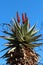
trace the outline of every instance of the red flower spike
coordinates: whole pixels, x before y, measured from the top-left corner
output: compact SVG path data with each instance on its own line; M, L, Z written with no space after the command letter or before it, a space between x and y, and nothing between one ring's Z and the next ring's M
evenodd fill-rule
M25 18L27 18L26 12L25 14Z
M22 14L22 19L23 25L25 22L25 17L23 13Z
M25 18L25 22L29 21L28 20L28 18Z
M17 20L19 24L20 22L20 18L18 14L18 11L17 14Z
M27 22L28 18L25 12L25 22Z

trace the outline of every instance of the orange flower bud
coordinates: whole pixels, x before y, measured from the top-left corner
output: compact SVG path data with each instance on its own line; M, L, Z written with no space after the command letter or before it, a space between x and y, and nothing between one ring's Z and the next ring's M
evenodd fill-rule
M25 18L25 22L29 21L28 20L28 18Z
M18 11L17 14L17 20L19 24L20 22L20 18L18 14Z
M25 12L25 22L29 21L28 20L28 18Z
M26 12L25 14L25 18L27 18Z
M23 13L22 14L22 19L23 25L25 22L25 17Z

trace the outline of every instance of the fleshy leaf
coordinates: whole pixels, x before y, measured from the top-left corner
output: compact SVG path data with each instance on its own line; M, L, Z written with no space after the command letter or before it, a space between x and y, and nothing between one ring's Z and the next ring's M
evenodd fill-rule
M28 20L26 23L22 25L22 32L24 36L25 36L25 35L27 32Z
M5 46L12 46L13 44L6 43L6 44L3 45Z
M39 32L39 30L36 30L32 32L31 35L32 36L33 36Z
M33 36L34 37L27 36L24 38L24 42L25 41L29 43L30 43L33 42L31 43L36 42L40 40L43 40L43 39L41 39L39 38L43 35L39 34L41 35Z
M30 36L34 29L36 25L36 24L32 26L27 33L26 36Z
M12 49L8 51L8 55L10 52L15 52L13 51L17 48L15 47L12 48Z
M0 51L1 52L10 48L11 47L6 47L6 48Z
M33 48L43 45L43 43L40 43L36 44L23 44L30 48Z
M15 28L16 36L19 41L23 41L23 39L20 29L17 25L19 24L15 23L14 27L15 25Z
M3 33L13 36L13 34L8 32L9 31L2 31Z
M14 40L14 38L12 38L5 36L0 36L0 38L1 38L11 41L9 40Z
M41 34L37 36L35 36L29 39L29 42L35 42L40 36L41 38Z
M15 25L16 25L20 32L20 24L19 26L18 21L17 23L14 17L12 20L12 21L16 23L14 23L14 27L15 29Z

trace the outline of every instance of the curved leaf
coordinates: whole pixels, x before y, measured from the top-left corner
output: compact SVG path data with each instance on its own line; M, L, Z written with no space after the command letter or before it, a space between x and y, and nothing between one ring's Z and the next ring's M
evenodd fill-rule
M0 38L2 38L10 41L15 39L10 37L4 36L0 36Z
M10 48L11 47L8 47L0 51L1 52Z
M27 36L26 37L25 39L28 43L38 41L38 38L41 37L41 34L36 36L31 37Z
M24 25L23 23L23 27L24 35L28 32L27 31L28 21L28 19Z
M33 36L39 32L39 30L36 30L32 32L31 35L32 36Z
M26 36L30 36L34 29L36 25L36 24L32 26L27 33Z
M33 48L43 45L43 43L40 43L36 44L23 44L30 48Z
M3 33L13 36L13 34L8 32L9 31L2 31Z

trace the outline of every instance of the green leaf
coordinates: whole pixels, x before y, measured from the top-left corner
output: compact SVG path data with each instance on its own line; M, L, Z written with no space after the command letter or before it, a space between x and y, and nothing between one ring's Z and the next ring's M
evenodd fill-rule
M23 29L23 25L21 25L21 32L22 36L24 36Z
M0 38L2 38L10 41L15 39L13 38L12 38L5 36L0 36Z
M41 34L33 37L28 37L28 35L25 39L28 43L38 41L38 38L41 37Z
M18 40L22 42L23 40L23 38L21 33L16 27L16 36Z
M20 32L21 28L20 30L20 24L19 26L18 21L17 23L15 18L13 18L12 21L16 23L14 23L14 27L15 29L15 24L19 30Z
M9 29L10 27L10 29L14 34L15 31L13 27L9 24L4 24L8 26Z
M20 42L23 41L23 37L21 33L21 31L17 23L15 22L14 28L15 26L16 37Z
M30 48L33 48L43 45L43 43L38 43L40 44L23 44Z
M13 44L6 43L6 44L3 45L5 46L12 46Z
M8 51L8 54L12 52L15 52L13 51L17 48L15 47L14 47Z
M8 54L7 53L9 52L7 52L2 56L0 58L8 58Z
M32 37L29 39L29 42L33 42L36 41L40 36L41 38L41 33L40 35Z
M1 52L10 48L11 47L6 47L6 48L0 51Z
M28 20L23 26L24 32L27 33L27 32Z
M22 27L21 31L22 29L22 33L24 37L27 32L28 21L20 27Z
M39 32L39 30L36 30L32 32L31 35L32 36L33 36Z
M43 39L38 39L35 41L39 41L43 40Z
M13 34L8 32L9 31L2 31L3 33L13 36Z
M34 47L32 48L36 47L41 46L43 43L38 43L40 44L29 44L31 48Z
M30 36L33 31L35 28L36 24L32 26L27 33L26 36Z

